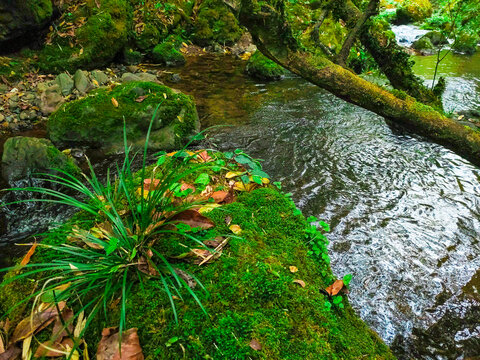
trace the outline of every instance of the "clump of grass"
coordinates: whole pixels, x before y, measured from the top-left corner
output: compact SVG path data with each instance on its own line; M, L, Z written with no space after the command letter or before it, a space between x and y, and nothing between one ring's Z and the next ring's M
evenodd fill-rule
M26 278L39 278L40 290L35 290L15 306L33 302L33 311L39 302L51 303L51 307L57 307L60 302L65 301L76 310L74 319L88 313L85 325L78 338L83 338L88 326L102 309L107 319L109 303L117 302L120 309L119 332L124 331L127 317L126 302L133 284L142 284L147 280L160 282L169 298L176 321L178 320L174 302L174 295L182 299L182 288L195 300L201 309L205 311L196 293L176 271L166 256L156 249L155 245L162 241L169 242L180 237L184 237L206 249L198 232L187 225L178 223L175 216L194 206L198 206L208 201L202 198L191 201L177 201L193 193L192 189L181 190L181 181L194 173L202 173L213 167L218 167L218 162L191 162L199 154L190 152L183 150L169 156L163 153L158 157L157 166L147 171L147 155L148 143L153 121L148 130L140 171L133 172L132 163L138 154L132 155L124 132L125 156L122 164L117 166L116 176L107 173L105 182L100 181L89 161L90 176L83 174L85 182L60 169L56 174L42 174L46 183L55 186L8 189L39 194L41 198L25 200L63 204L71 206L93 217L97 225L89 231L75 228L67 234L69 241L56 245L39 243L39 245L57 256L48 262L32 263L26 265L18 272L4 281L2 286ZM1 271L20 270L18 266L1 270ZM205 292L205 289L199 281L190 275ZM201 132L192 141L203 137Z

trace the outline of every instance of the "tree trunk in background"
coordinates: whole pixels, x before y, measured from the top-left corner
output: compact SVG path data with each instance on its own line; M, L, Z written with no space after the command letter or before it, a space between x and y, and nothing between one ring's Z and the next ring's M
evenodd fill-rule
M409 96L396 96L389 91L367 81L340 66L335 64L324 56L313 54L302 49L294 37L284 15L284 2L277 0L259 3L255 0L242 0L239 15L240 22L248 28L256 45L263 54L285 68L348 102L365 108L394 122L410 128L419 133L448 146L461 155L480 165L480 134L474 130L464 126L444 116L430 107L417 101Z

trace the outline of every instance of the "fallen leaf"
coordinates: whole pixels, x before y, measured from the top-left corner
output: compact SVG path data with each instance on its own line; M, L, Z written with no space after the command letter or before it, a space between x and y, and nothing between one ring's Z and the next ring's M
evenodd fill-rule
M189 209L175 215L172 219L172 221L186 224L194 228L208 229L214 227L214 223L209 219L201 214L198 210Z
M0 354L4 353L5 352L5 348L2 336L1 335L0 333Z
M51 340L55 342L61 342L63 338L67 336L68 334L73 332L73 325L74 315L73 310L69 309L64 309L61 314L62 319L61 321L60 316L57 316L53 327ZM67 327L64 327L64 323L65 325Z
M144 94L143 96L140 96L134 100L139 103L140 103L144 101L146 97Z
M227 191L215 191L208 196L208 198L214 198L212 199L216 202L214 203L219 203L224 202L226 198L229 194Z
M257 184L255 183L250 183L246 184L241 181L237 181L234 185L234 190L250 192L251 191L255 188Z
M196 287L197 283L193 277L186 272L180 269L176 268L174 270L177 275L186 282L186 283L190 289L194 289Z
M159 186L161 181L159 179L155 179L147 178L148 179L144 179L144 190L151 191L157 190Z
M51 306L41 311L37 311L30 316L22 320L17 326L14 331L11 341L11 343L15 343L21 340L23 340L42 330L43 329L53 322L58 313L56 306ZM58 307L61 311L65 306L65 302L59 302Z
M31 258L34 253L37 246L37 245L36 241L31 247L27 253L22 260L20 264L22 267L28 264L29 263Z
M140 345L136 327L123 332L120 343L121 353L120 357L119 340L119 335L118 328L105 328L102 332L102 338L98 346L97 353L97 360L144 360L144 356Z
M299 285L300 285L303 289L306 285L304 281L299 279L295 279L293 282Z
M15 360L20 359L20 356L22 352L22 350L15 346L11 345L6 349L6 351L0 354L0 360Z
M27 360L31 359L32 353L31 347L31 343L33 336L34 335L31 335L25 339L24 340L22 344L22 360L24 359Z
M262 346L259 342L258 340L254 339L252 339L249 344L249 345L253 350L258 351L262 350Z
M202 214L208 213L209 212L216 208L221 206L220 204L214 203L210 203L212 204L207 204L198 209L198 211Z
M294 266L290 266L289 269L291 273L295 273L298 272L298 268Z
M118 108L119 106L119 105L118 101L114 98L112 96L111 101L114 107Z
M226 173L225 178L229 179L240 176L244 174L244 172L237 172L229 171L231 172L227 172L227 175Z
M73 340L69 338L65 338L60 342L58 342L51 340L45 342L40 344L36 351L34 355L35 358L48 357L60 357L68 354L69 350L73 349L74 345Z
M203 241L204 245L211 248L215 248L221 244L225 239L226 238L221 237L217 237L213 240L207 240Z
M344 285L344 284L343 280L335 280L335 282L331 285L325 289L327 293L331 296L335 296L336 295L343 289Z
M242 230L240 226L238 225L232 225L228 227L230 228L229 229L236 235L237 235L241 234Z
M204 150L202 151L197 154L197 158L198 158L204 162L207 162L212 159L208 154L206 150Z
M194 192L196 191L196 187L194 185L185 183L182 183L180 190L183 191L188 190L186 189L191 189L193 193Z
M225 222L227 226L230 225L231 221L232 221L232 217L230 216L226 216L225 221Z

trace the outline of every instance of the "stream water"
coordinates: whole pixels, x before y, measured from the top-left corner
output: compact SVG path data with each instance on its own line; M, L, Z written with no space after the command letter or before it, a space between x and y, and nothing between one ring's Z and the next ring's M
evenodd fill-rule
M292 76L278 82L267 84L255 82L244 76L239 61L229 57L216 58L206 55L190 62L177 71L182 79L178 84L168 84L195 96L204 127L223 123L233 125L215 131L214 138L220 150L242 148L255 157L265 159L264 168L274 178L283 182L305 215L314 215L330 223L332 230L329 236L333 271L340 277L349 272L354 275L351 285L350 302L362 317L394 350L400 359L466 359L480 355L480 255L480 198L480 170L449 150L408 133L370 112L346 103L302 80ZM442 64L439 73L448 77L445 101L447 109L480 109L480 56L472 57L448 56ZM433 75L434 57L417 58L416 71L428 81ZM44 212L37 219L59 220L64 214ZM22 219L24 225L33 229L36 225L35 221ZM3 235L0 242L10 239Z

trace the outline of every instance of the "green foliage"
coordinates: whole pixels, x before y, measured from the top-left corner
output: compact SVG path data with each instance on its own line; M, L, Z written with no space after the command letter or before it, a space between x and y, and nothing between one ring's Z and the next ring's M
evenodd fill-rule
M305 237L310 248L309 254L318 260L330 264L330 259L328 253L328 240L324 233L331 231L328 224L322 221L319 221L315 216L311 216L306 220L309 224L305 230ZM314 223L318 222L320 229Z
M433 12L432 3L431 5L430 0L405 0L399 8L397 8L396 17L396 21L400 23L407 23L412 21L416 22L421 21L431 16Z
M152 57L154 61L164 64L168 66L179 66L184 65L186 61L183 55L179 50L181 46L182 42L182 38L175 36L170 36L163 42L155 47L152 51Z

